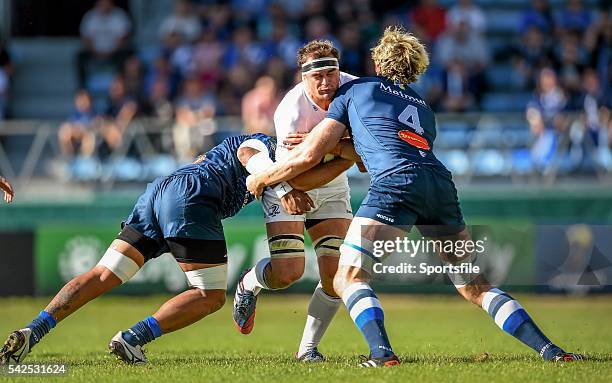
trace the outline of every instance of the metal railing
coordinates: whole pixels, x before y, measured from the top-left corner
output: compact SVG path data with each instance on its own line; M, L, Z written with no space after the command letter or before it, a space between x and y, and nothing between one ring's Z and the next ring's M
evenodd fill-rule
M21 188L26 188L34 178L45 179L49 182L85 182L94 183L106 190L111 189L118 181L145 182L181 164L174 154L174 148L172 132L174 121L163 122L153 119L136 119L130 123L125 131L122 145L111 151L105 159L93 158L80 163L81 167L90 167L85 177L56 170L58 163L66 166L70 161L62 160L58 142L58 131L61 121L15 120L0 122L0 172ZM528 156L533 140L522 113L495 114L467 113L463 114L438 114L438 134L435 147L436 154L449 168L460 183L468 183L482 178L514 183L554 183L562 172L560 160L552 160L546 168L529 167L524 169L513 167L512 156L522 151ZM612 157L609 150L601 150L590 145L585 145L585 151L591 156L605 159L595 163L591 174L576 174L597 181L610 181L612 166ZM208 141L211 146L231 135L242 134L242 121L234 116L215 119L216 129ZM568 145L564 137L558 145L556 157L563 155L563 145ZM573 116L575 122L579 121L578 116ZM359 173L350 173L357 178ZM203 152L211 147L203 147Z

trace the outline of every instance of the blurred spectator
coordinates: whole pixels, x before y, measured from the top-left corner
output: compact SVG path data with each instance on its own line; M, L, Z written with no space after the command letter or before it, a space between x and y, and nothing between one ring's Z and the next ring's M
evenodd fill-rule
M144 102L145 96L144 97L145 87L145 76L143 66L141 61L137 55L131 55L124 63L122 73L126 90L126 94L140 105Z
M197 78L192 76L187 78L183 84L183 89L176 103L176 123L173 129L173 136L176 154L180 162L190 162L196 155L205 151L213 145L212 135L216 130L216 126L213 118L216 112L216 106L217 102L212 92L205 90L202 84Z
M544 33L552 32L554 28L554 20L552 11L548 2L548 0L532 0L532 5L531 9L524 11L521 18L520 31L522 33L533 27L537 28Z
M202 81L207 84L212 85L219 81L223 74L223 69L221 63L224 52L224 46L216 37L211 29L206 29L201 35L195 47L193 56L195 71Z
M579 38L576 33L565 33L561 39L561 43L556 52L556 69L562 86L564 87L568 94L570 106L575 108L582 92L581 79L581 75L585 68L588 60L585 49L581 46Z
M342 47L342 66L343 70L352 74L361 74L364 70L364 60L369 59L367 52L365 52L360 44L360 39L361 39L359 27L356 23L350 23L343 26L339 31L339 41Z
M601 84L608 84L612 83L612 16L611 18L612 8L602 10L599 20L591 25L585 35L585 46L589 52L590 60L590 66L596 70Z
M100 153L103 158L109 155L123 144L124 134L128 126L137 113L138 109L136 101L127 94L125 82L122 76L117 76L113 81L109 89L109 97L108 106L104 115L104 120L102 124L101 133L103 141L100 149Z
M4 44L0 43L0 120L6 119L7 115L9 97L10 83L10 78L12 74L13 68L10 56Z
M422 0L417 6L413 8L409 15L410 27L415 34L427 44L431 44L437 40L446 28L446 9L438 5L436 0Z
M2 190L4 195L4 201L8 203L11 203L14 197L14 191L12 186L1 174L0 177L0 190Z
M479 35L471 32L468 23L461 22L447 31L441 38L438 44L437 53L438 62L443 65L447 65L454 60L460 60L470 67L471 70L482 70L489 60L489 54L486 41Z
M596 72L592 69L587 69L582 78L582 83L584 92L582 102L582 108L581 118L584 129L591 140L596 146L601 142L605 145L608 143L601 139L606 138L608 127L611 123L612 95L609 88L602 87Z
M558 82L557 76L552 68L545 68L541 70L537 87L534 97L528 104L526 113L526 117L531 131L535 138L532 148L532 156L536 164L541 167L548 165L554 156L559 140L560 133L565 133L567 129L567 118L565 114L567 103L567 97Z
M553 65L552 54L549 44L548 44L542 31L534 26L530 26L522 36L521 41L512 52L513 77L512 81L518 89L523 89L534 88L536 81L536 75L542 68L551 66Z
M167 80L159 76L152 85L148 98L145 103L144 109L144 113L149 116L156 118L161 122L170 122L174 116L174 107L170 99L170 95L169 84Z
M112 0L98 0L94 8L87 12L84 16L81 22L80 29L81 36L84 48L78 55L78 68L80 85L84 86L86 82L88 73L88 66L93 62L108 62L118 69L129 53L128 40L131 29L131 21L125 12L121 8L115 7Z
M58 134L60 148L61 152L65 159L69 159L73 157L78 150L82 157L90 157L94 154L96 141L96 136L95 131L98 117L93 109L91 97L86 90L79 90L76 94L74 100L74 110L68 118L60 127Z
M560 11L557 17L557 24L561 31L562 32L578 32L581 34L587 30L592 21L592 15L590 11L584 8L581 0L567 0L566 4L566 8Z
M478 92L478 85L475 79L471 74L467 64L459 59L455 59L447 63L446 69L443 78L443 90L444 94L442 104L445 111L454 112L459 112L473 110L476 105L476 96Z
M223 63L225 68L232 68L240 64L248 65L251 69L251 71L259 71L264 64L265 58L265 52L259 43L254 39L252 30L246 26L241 26L234 31L232 37L232 41L227 45Z
M161 24L159 33L162 40L166 40L166 38L169 34L174 33L179 35L183 41L194 42L199 36L201 29L200 21L197 15L194 11L193 6L190 0L175 0L174 13L167 17Z
M481 8L474 4L472 0L460 0L457 4L450 8L447 14L447 19L449 26L453 27L458 25L461 22L466 22L472 31L481 34L485 32L486 26L486 18L484 13Z
M437 52L438 63L444 68L446 80L445 90L448 97L447 106L454 106L453 110L464 110L472 107L479 102L479 98L485 89L484 69L488 62L489 56L486 42L480 34L472 32L466 22L461 21L446 32L438 41ZM465 97L464 101L459 100L458 97Z
M258 133L264 133L270 135L275 135L275 130L273 121L274 113L280 101L280 97L277 86L273 78L265 76L258 79L253 90L246 93L242 101L242 116L245 133L249 134Z
M284 20L273 23L271 32L269 38L264 43L264 48L267 57L280 57L288 68L294 68L296 64L295 61L295 54L301 45L300 41L292 34L289 31L287 23Z

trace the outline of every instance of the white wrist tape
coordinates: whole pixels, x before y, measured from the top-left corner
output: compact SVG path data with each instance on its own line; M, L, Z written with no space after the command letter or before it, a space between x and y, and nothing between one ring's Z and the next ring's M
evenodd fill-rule
M126 282L138 272L140 268L137 263L127 256L124 255L115 249L109 248L97 264L103 266L109 270L119 278L124 283Z
M246 168L249 173L253 175L261 173L265 171L273 165L273 161L269 158L268 154L260 151L256 154L250 157L251 158L247 161Z
M286 182L284 181L280 183L277 186L272 189L276 194L279 199L281 198L293 190L293 188Z
M227 264L222 265L185 272L189 285L196 288L204 290L218 289L227 290Z

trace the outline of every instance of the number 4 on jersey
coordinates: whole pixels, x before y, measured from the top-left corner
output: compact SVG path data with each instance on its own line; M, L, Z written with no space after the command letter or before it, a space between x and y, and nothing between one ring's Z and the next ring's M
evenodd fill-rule
M411 128L418 134L423 134L425 130L421 127L417 108L413 105L408 105L402 112L398 117L398 120L402 123L409 126Z

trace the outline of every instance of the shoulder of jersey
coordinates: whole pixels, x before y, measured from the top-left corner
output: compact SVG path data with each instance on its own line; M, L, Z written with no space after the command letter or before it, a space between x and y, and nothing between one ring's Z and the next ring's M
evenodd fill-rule
M342 85L346 83L359 78L359 77L353 75L345 72L340 71L340 85Z

